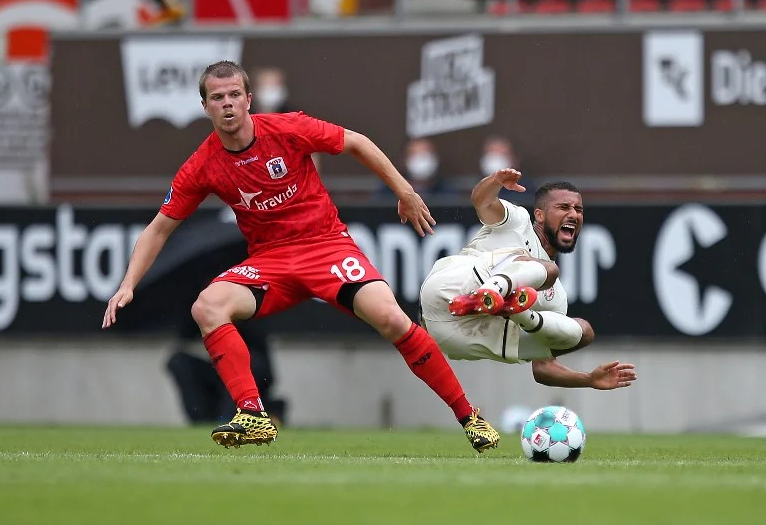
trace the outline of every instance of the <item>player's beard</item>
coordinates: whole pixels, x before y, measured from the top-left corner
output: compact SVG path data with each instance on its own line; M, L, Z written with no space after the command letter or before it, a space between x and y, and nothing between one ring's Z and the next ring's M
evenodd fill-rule
M573 236L572 243L569 245L564 245L559 242L558 237L559 230L554 230L548 221L543 222L543 232L550 245L559 253L571 253L575 248L579 236L579 232L575 232Z

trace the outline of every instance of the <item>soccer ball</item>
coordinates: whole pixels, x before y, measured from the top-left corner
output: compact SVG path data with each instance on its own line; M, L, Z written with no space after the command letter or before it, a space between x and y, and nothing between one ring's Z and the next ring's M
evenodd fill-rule
M573 411L561 406L547 406L537 410L530 415L522 430L521 437L522 448L527 458L539 462L574 462L579 458L584 448L586 437L585 429L580 419Z

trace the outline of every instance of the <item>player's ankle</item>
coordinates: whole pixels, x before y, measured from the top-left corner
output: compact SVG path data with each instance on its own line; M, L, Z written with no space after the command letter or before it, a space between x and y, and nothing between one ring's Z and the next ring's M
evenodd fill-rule
M504 298L508 297L512 291L512 284L509 278L504 275L495 275L490 277L490 279L479 287L478 291L485 290L491 290L497 292Z

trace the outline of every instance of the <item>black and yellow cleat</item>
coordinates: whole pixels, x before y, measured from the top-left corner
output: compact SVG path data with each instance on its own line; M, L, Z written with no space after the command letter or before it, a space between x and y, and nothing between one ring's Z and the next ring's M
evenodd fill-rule
M472 414L461 421L467 437L470 443L475 450L480 453L490 448L496 448L498 444L500 437L497 431L479 415L479 409L474 408Z
M238 408L236 413L231 422L216 427L211 434L212 439L217 443L227 448L232 446L236 448L246 444L269 444L277 438L278 430L274 423L267 413L243 410Z

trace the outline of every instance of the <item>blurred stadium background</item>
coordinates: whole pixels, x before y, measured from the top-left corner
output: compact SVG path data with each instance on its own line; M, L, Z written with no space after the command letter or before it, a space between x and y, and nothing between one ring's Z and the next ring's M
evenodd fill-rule
M173 239L112 334L100 330L104 306L121 279L135 238L157 210L177 168L211 130L198 104L197 81L203 67L223 57L240 61L248 70L279 69L282 89L270 99L371 136L405 173L410 144L421 139L438 158L439 191L423 190L439 225L435 236L422 241L397 220L393 199L351 159L319 157L320 172L357 240L383 272L414 318L419 284L437 257L460 248L477 224L466 194L482 173L489 138L523 172L530 191L546 180L567 179L584 190L586 225L575 253L560 260L572 315L588 318L598 334L593 346L564 360L582 370L613 359L635 362L640 379L632 388L614 392L553 389L534 384L529 366L452 362L470 397L490 420L499 423L507 409L562 403L579 413L589 430L638 433L729 432L757 435L766 431L766 406L759 393L765 368L766 244L766 168L763 142L766 111L766 2L746 0L201 0L167 3L133 0L5 0L0 3L0 387L0 423L186 424L187 418L166 364L202 280L200 266L240 249L238 233L217 202L210 201ZM405 368L400 356L359 323L314 302L260 323L269 339L276 397L286 401L286 424L296 427L453 428L450 412ZM189 350L205 354L200 343Z

